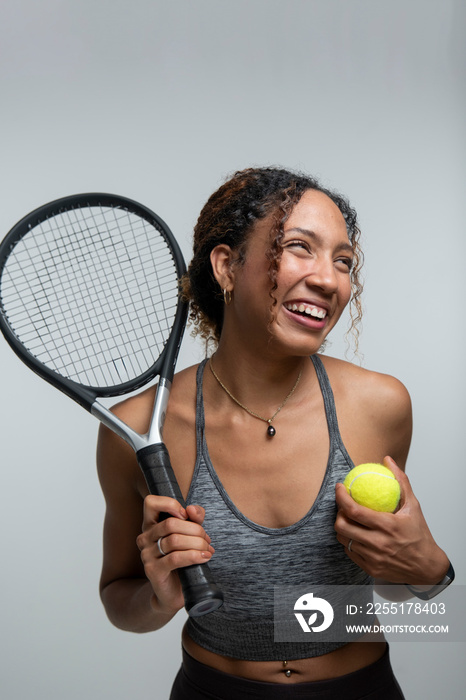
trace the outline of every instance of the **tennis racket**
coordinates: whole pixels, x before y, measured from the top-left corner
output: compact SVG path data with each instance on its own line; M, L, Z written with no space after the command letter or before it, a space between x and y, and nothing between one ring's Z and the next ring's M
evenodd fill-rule
M156 214L134 201L116 195L92 193L65 197L40 207L19 221L0 244L0 328L11 347L28 367L91 413L131 445L145 477L150 493L177 499L184 507L185 503L171 467L168 452L163 442L162 432L175 365L187 317L187 304L180 299L179 280L186 270L182 254L169 228ZM159 380L148 434L138 434L99 402L99 398L128 394L144 386L158 375ZM178 569L188 614L195 617L211 612L222 604L223 596L213 581L207 563Z

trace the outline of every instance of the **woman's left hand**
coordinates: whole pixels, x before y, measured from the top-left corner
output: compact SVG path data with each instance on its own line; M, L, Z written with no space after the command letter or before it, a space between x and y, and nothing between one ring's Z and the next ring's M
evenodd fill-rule
M395 513L380 513L360 505L353 500L341 483L336 485L336 499L338 510L335 525L338 540L345 548L350 559L371 576L395 583L436 585L444 577L448 569L449 563L447 556L435 542L425 520L420 505L413 492L408 478L390 457L385 457L384 464L393 472L401 487L401 496L399 508ZM351 540L350 552L347 547Z

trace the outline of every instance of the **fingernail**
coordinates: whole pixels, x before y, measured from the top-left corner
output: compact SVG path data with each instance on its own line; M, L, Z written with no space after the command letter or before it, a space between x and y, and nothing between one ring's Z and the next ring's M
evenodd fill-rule
M212 555L212 553L207 551L202 551L201 554L202 557L208 559L210 559Z

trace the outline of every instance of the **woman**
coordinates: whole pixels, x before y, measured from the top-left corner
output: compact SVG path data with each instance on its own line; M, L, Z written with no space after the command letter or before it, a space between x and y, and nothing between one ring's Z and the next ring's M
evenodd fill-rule
M267 168L239 171L209 198L195 228L194 256L184 283L184 292L191 302L191 318L202 336L217 343L212 358L175 375L163 435L187 508L168 498L150 496L131 449L105 427L101 429L98 453L99 473L107 504L101 596L111 622L123 629L142 632L160 629L184 606L177 568L209 561L216 582L224 591L225 603L217 612L188 621L183 634L183 665L172 691L172 699L321 697L394 699L403 697L391 670L386 643L380 636L346 644L280 643L273 642L273 586L281 583L368 584L374 577L395 583L435 585L442 581L450 565L447 556L433 540L404 472L411 436L411 408L407 390L395 379L317 353L349 302L354 325L360 317L360 249L356 215L345 199L322 188L314 179L284 170ZM382 461L392 469L402 488L401 507L395 515L375 513L355 504L339 483L354 464ZM146 431L154 396L153 388L116 406L114 412L140 432ZM159 522L162 511L172 516Z

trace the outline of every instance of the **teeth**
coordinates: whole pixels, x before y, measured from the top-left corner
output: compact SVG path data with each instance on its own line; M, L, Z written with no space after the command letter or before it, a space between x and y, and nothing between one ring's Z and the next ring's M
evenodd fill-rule
M285 305L287 309L293 311L297 311L313 317L321 319L325 318L327 314L326 310L317 308L317 307L305 305L306 304L298 304L294 303L294 304Z

